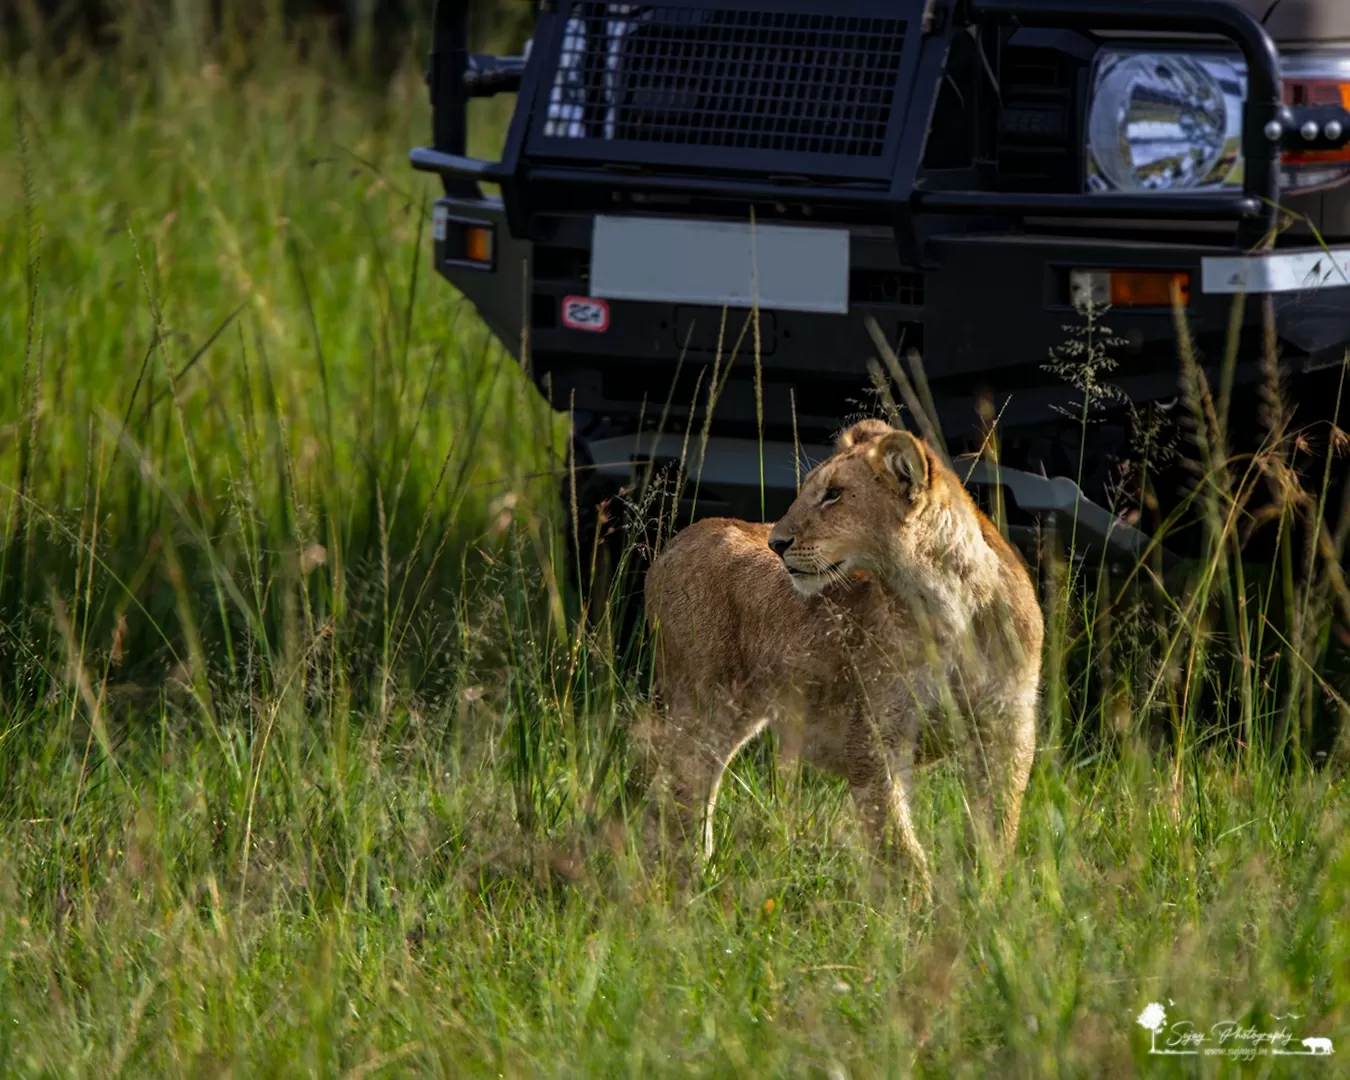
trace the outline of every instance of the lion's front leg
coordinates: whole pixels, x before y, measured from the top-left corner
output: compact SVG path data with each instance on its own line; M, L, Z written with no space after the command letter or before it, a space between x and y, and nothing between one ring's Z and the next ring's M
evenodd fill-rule
M918 735L917 717L905 714L888 716L879 723L867 722L866 738L858 741L856 756L850 761L846 772L864 833L877 853L891 851L907 864L918 881L922 895L927 896L931 890L931 876L926 854L915 827L912 802L913 768ZM888 832L893 834L894 846L888 845Z
M967 839L975 850L990 853L995 870L1003 865L1015 848L1024 796L1035 754L1035 693L1019 693L987 703L977 710L969 727L970 736L962 745L959 757L968 808Z
M996 825L1005 853L1010 855L1016 844L1023 801L1034 761L1036 737L1037 694L1033 688L1019 694L1010 704L1004 714L1007 723L1001 771L997 774L994 795L999 818Z

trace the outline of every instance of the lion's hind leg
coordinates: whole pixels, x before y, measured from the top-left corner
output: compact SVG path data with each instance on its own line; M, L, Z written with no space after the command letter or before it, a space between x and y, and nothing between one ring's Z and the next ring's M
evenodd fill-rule
M768 725L768 716L749 714L728 699L695 700L691 698L670 703L653 726L648 752L663 800L663 838L685 853L693 842L698 860L711 860L714 848L714 814L723 776L736 755Z

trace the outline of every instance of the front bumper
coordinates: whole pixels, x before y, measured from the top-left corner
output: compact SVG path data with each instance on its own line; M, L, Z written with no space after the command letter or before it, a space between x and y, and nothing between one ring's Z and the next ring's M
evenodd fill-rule
M694 392L701 371L726 363L739 336L740 350L714 416L722 430L763 428L770 438L791 438L794 420L800 438L827 438L845 416L863 407L871 386L867 360L877 353L864 321L871 315L891 341L919 347L947 437L958 442L977 428L979 399L992 399L1004 431L1040 426L1074 409L1080 395L1045 367L1053 349L1068 344L1086 323L1072 303L1070 276L1074 270L1144 269L1189 274L1188 326L1204 362L1216 366L1223 355L1235 303L1241 304L1244 345L1236 375L1238 385L1257 379L1263 291L1270 291L1285 363L1294 376L1337 362L1350 339L1350 250L1288 247L1266 256L1234 256L1229 248L1203 242L1037 233L936 235L926 243L924 270L903 267L887 227L854 226L850 236L850 294L847 314L765 310L760 313L757 357L760 386L755 390L756 346L745 309L723 309L699 304L610 300L604 328L568 326L563 302L590 294L590 218L582 215L550 217L537 244L512 238L496 199L440 199L435 213L493 224L497 257L491 269L468 269L447 258L443 241L436 240L436 267L473 303L492 331L514 354L528 340L532 374L554 405L633 424L664 412L673 426L703 416ZM1104 316L1117 366L1109 380L1136 406L1178 396L1177 329L1171 308L1114 308Z
M937 267L925 277L924 358L935 378L988 379L989 390L1033 389L1024 378L1009 379L1013 370L1043 365L1051 349L1064 344L1086 320L1072 305L1070 276L1075 271L1156 271L1187 275L1191 285L1185 320L1205 362L1219 363L1237 304L1246 347L1255 344L1263 326L1262 296L1269 294L1284 358L1294 374L1334 361L1350 341L1350 249L1291 246L1263 255L1235 255L1231 250L1154 236L1145 240L1028 234L1015 236L960 236L937 238L931 245ZM1110 350L1118 365L1111 380L1136 405L1177 394L1178 327L1172 307L1111 308L1099 317L1119 343ZM1011 423L1035 423L1063 402L1024 393L1005 419ZM1240 350L1239 382L1255 376L1259 348L1245 347Z

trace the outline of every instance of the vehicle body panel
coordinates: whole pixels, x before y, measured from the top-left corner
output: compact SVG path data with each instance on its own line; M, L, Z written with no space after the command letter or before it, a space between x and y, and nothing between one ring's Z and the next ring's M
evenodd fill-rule
M1334 42L1350 40L1350 5L1341 0L1279 0L1264 22L1265 28L1278 43L1302 43L1330 44ZM1264 0L1241 0L1241 4L1260 18L1268 7Z

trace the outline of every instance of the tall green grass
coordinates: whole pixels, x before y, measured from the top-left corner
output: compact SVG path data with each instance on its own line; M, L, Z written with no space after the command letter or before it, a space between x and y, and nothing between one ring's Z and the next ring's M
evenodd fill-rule
M1048 563L1042 581L1050 627L1043 733L1014 870L994 881L961 870L961 791L944 765L920 778L920 834L935 852L935 903L918 910L863 853L843 790L831 779L777 765L767 743L734 767L718 811L719 858L693 891L677 890L631 828L601 825L623 786L625 730L646 701L642 660L624 662L604 620L579 620L559 544L565 429L451 288L427 273L429 183L403 164L428 127L422 87L411 71L378 96L349 89L319 55L301 64L272 38L269 54L178 59L146 50L40 76L24 65L0 81L0 490L0 1073L26 1076L779 1075L1335 1074L1350 1046L1350 805L1341 774L1299 743L1338 593L1333 561L1314 557L1286 590L1245 578L1233 544L1246 473L1205 420L1208 390L1188 366L1204 466L1195 494L1210 516L1209 557L1178 587L1137 567L1130 587L1091 565ZM1347 1041L1332 1060L1156 1058L1136 1017L1153 1000L1196 1025L1241 1021ZM1271 604L1307 613L1282 644ZM1265 449L1268 466L1293 438L1285 431Z

